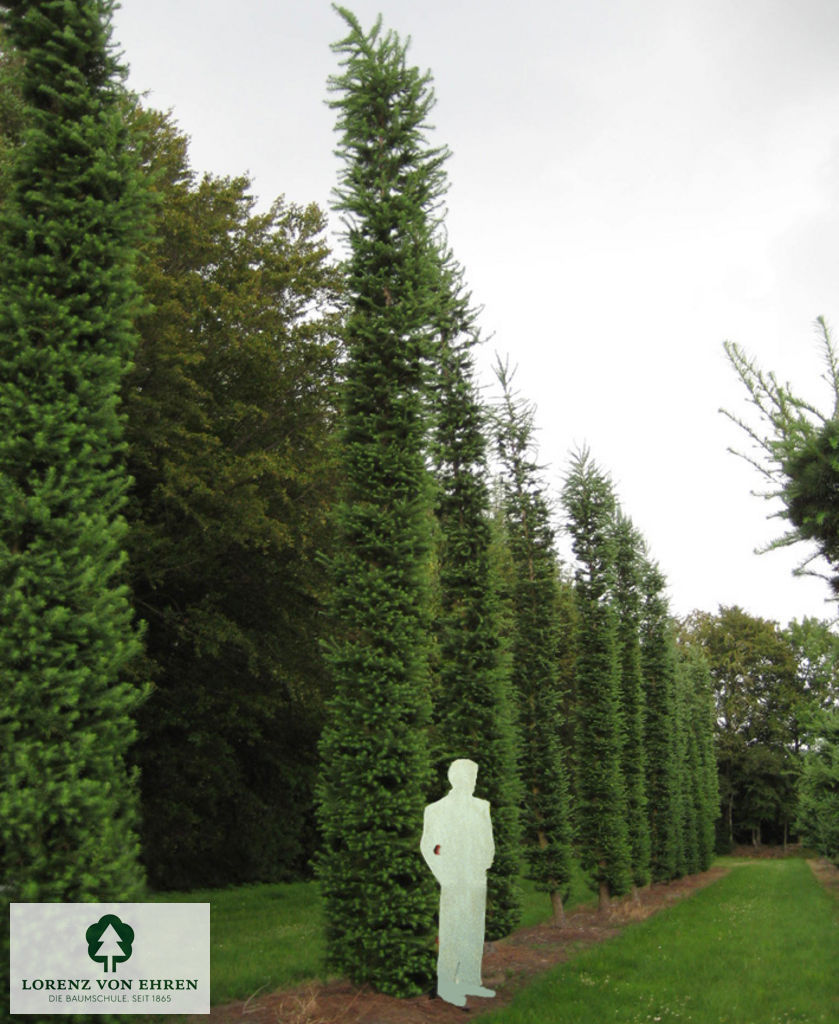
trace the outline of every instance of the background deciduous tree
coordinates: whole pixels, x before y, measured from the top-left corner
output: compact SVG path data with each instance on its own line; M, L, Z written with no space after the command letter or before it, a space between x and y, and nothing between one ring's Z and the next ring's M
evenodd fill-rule
M827 624L808 619L781 629L776 623L754 617L735 607L721 607L716 615L696 612L682 624L680 641L689 648L698 646L707 660L714 688L716 709L717 755L723 814L721 824L724 842L786 842L796 811L797 788L806 724L816 710L832 706L836 691L835 660L838 640Z
M792 654L795 673L790 685L780 694L776 710L778 721L777 727L785 742L795 753L799 752L812 713L817 707L827 711L839 702L839 636L828 622L808 617L800 621L794 620L787 625L783 632Z
M144 246L139 278L145 299L135 364L123 387L131 472L129 566L134 602L148 623L142 673L153 678L155 690L140 712L137 756L142 772L144 858L153 884L162 888L217 885L300 876L314 846L313 787L326 681L319 648L325 581L316 553L329 547L328 519L335 488L334 444L338 274L329 264L321 211L277 201L267 213L256 213L247 178L198 178L189 164L187 140L168 116L137 109L132 119L132 134L154 194L154 238Z
M839 866L839 713L835 708L828 711L819 711L812 716L808 741L808 751L805 757L801 779L797 823L804 842L810 844L823 855Z

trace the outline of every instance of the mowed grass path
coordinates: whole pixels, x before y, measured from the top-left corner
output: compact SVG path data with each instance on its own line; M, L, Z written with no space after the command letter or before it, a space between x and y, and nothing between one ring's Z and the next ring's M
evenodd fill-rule
M310 882L279 884L254 884L223 890L200 890L187 893L161 893L152 898L160 902L210 902L210 954L211 1006L264 994L303 980L315 979L321 972L324 951L322 903L316 885Z
M548 972L516 996L511 1006L480 1018L486 1024L665 1024L672 1021L699 1024L837 1024L839 1020L839 902L819 885L805 861L798 859L755 862L733 867L730 874L682 903L626 930L618 937Z
M324 979L326 975L323 907L317 885L311 881L294 883L251 885L228 889L158 894L154 899L163 902L209 902L211 909L211 1002L213 1006L269 994L276 989L312 980ZM523 901L521 927L535 925L545 920L551 912L546 894L537 892L532 882L521 879ZM576 869L568 908L593 901L595 897L581 871Z

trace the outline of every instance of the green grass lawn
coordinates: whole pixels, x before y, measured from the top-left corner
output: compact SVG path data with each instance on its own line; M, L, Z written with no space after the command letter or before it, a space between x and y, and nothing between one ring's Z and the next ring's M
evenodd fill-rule
M159 902L210 902L211 1004L216 1005L269 993L276 989L321 976L324 953L322 905L316 884L312 882L252 885L183 893L169 892L152 897Z
M698 1024L836 1024L839 1020L839 902L819 886L806 863L799 859L753 862L733 868L728 876L672 908L624 930L620 936L546 973L518 995L510 1006L481 1019L490 1024L660 1024L691 1022Z
M154 898L162 902L209 902L211 906L211 1003L215 1005L269 993L277 989L324 976L323 909L316 883L311 882L244 886L230 889L161 894ZM523 910L521 927L542 923L551 913L549 897L536 891L532 882L522 880ZM569 908L595 899L584 875L578 870L575 874L568 903Z
M482 1019L491 1024L663 1024L677 1021L698 1024L837 1024L839 1020L839 903L817 884L804 860L747 861L727 860L731 875L645 922L629 926L620 936L547 973L518 995L511 1006ZM210 902L212 1003L222 1004L324 976L323 911L316 884L305 882L158 895L158 900ZM542 922L551 913L547 896L523 880L523 927ZM595 899L583 875L577 872L568 908Z

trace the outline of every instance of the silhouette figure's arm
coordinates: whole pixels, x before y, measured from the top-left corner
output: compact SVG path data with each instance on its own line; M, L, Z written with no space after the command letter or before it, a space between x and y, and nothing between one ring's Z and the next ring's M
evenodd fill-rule
M490 805L488 801L481 801L482 818L484 818L482 839L486 855L485 865L487 870L490 867L494 859L495 849L491 822L490 809Z
M420 845L422 855L435 877L440 881L440 857L439 853L440 843L439 826L434 813L429 805L424 812L424 825Z

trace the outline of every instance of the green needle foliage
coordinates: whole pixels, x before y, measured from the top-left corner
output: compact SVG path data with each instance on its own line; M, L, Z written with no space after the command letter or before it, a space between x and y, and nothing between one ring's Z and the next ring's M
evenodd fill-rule
M615 535L616 499L611 481L594 463L587 449L575 454L562 492L567 525L577 560L575 580L579 620L577 674L579 839L584 868L592 870L600 889L601 908L606 906L609 896L625 893L632 882L631 853L627 823L627 798L622 771L623 725L620 704L620 675L617 613L614 605L616 548Z
M339 508L331 608L334 636L326 649L335 689L321 743L319 810L323 842L318 868L326 909L328 958L333 967L388 994L407 996L430 988L434 972L433 919L437 889L418 850L430 778L427 732L430 716L428 651L430 544L433 492L425 461L428 377L439 265L435 243L436 207L446 184L442 168L447 152L428 146L426 120L434 100L428 77L406 63L406 47L393 32L382 33L380 19L366 35L353 15L339 7L350 34L335 46L344 70L330 81L341 137L339 152L344 164L336 203L346 225L348 302L342 450L345 485Z
M136 344L132 324L136 308L134 264L143 204L137 169L127 143L121 73L109 47L111 3L106 0L51 0L35 4L17 1L0 7L7 37L22 59L23 132L10 172L0 219L0 567L0 777L0 870L4 900L73 901L126 899L140 892L135 781L125 763L141 688L125 683L125 670L141 646L123 577L125 524L121 516L127 487L118 390Z
M2 204L9 191L11 170L14 159L14 151L20 141L25 121L25 106L21 93L21 81L22 63L20 55L8 44L0 27L0 204Z
M563 904L569 893L572 864L572 829L567 771L561 741L559 666L558 661L558 565L549 508L533 457L533 409L522 405L513 394L509 370L499 362L496 372L504 394L496 425L496 443L503 470L504 507L513 572L513 682L517 700L521 738L520 773L523 787L522 822L529 875L541 890L550 894L555 924L563 921Z
M689 873L707 870L713 860L715 841L715 823L720 814L719 791L714 743L716 712L713 696L713 685L708 662L700 650L693 648L687 651L679 666L685 691L689 775L688 811L693 823L690 827L695 835L689 854L687 869Z
M806 558L796 571L800 574L824 575L807 568L820 554L835 572L827 578L834 595L839 595L839 507L836 498L839 488L839 361L824 317L818 317L815 325L820 335L827 371L823 377L831 389L832 408L825 414L780 383L774 373L765 373L735 344L729 342L724 345L730 363L746 389L751 403L757 410L761 423L756 428L727 412L727 416L741 427L752 443L755 455L736 452L758 469L769 487L762 495L768 499L780 499L784 508L779 515L791 524L788 532L769 545L768 550L803 541L816 544L816 554Z
M643 599L641 625L641 644L646 713L645 741L646 747L646 786L650 827L652 877L654 881L666 881L676 876L678 849L678 766L676 748L676 671L677 657L664 589L666 581L658 566L648 561L645 566L642 578Z
M697 841L694 818L691 813L691 798L690 793L694 768L690 761L691 753L689 715L689 681L686 677L683 666L677 656L675 677L674 731L675 761L677 768L675 798L676 872L678 878L690 873L692 862L696 861Z
M444 255L436 378L433 405L435 415L432 447L437 484L436 511L440 540L438 585L440 610L436 623L438 671L434 699L434 757L440 797L445 790L446 769L454 758L468 757L480 764L476 792L491 803L496 856L488 875L486 934L491 941L512 932L520 918L519 868L520 828L519 822L518 745L508 660L503 657L500 641L499 601L494 585L491 558L492 538L486 460L486 417L475 388L472 349L478 339L474 313L460 283L459 269Z
M621 710L623 723L622 771L626 790L628 827L634 885L642 887L650 881L650 841L646 789L644 728L645 712L640 642L641 582L645 544L641 536L628 517L618 511L616 526L615 602L618 615L617 637L619 650Z
M696 728L699 772L700 778L700 800L701 812L698 831L699 863L700 870L707 870L711 865L715 850L715 824L720 815L720 798L715 746L716 709L714 701L713 684L707 663L703 658L701 663L688 666L693 679L694 693L693 720Z
M679 771L677 804L678 824L677 847L677 874L691 874L709 868L713 856L715 823L719 815L719 795L714 747L714 733L716 714L709 666L700 648L690 648L678 663L676 677L676 746Z

